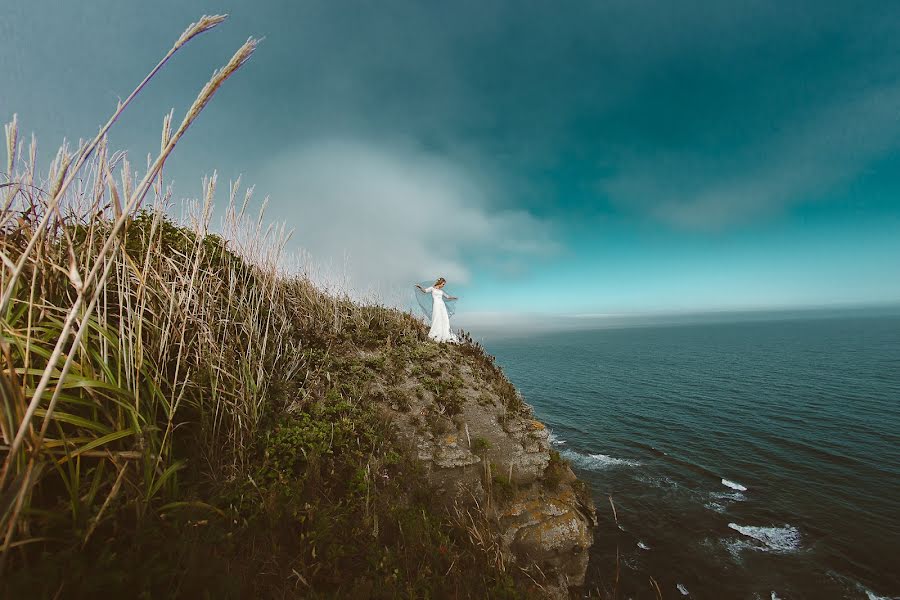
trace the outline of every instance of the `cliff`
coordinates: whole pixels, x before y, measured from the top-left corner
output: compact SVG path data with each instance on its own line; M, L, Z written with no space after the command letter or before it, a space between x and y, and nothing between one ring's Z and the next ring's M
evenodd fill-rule
M184 223L171 220L172 190L163 179L163 167L179 141L222 85L253 54L257 41L250 38L203 87L177 127L171 113L163 119L160 152L137 177L126 155L109 149L107 133L147 82L188 42L224 21L223 15L193 22L99 132L74 152L64 144L46 170L35 164L36 151L23 152L16 117L5 127L7 156L0 224L0 459L0 598L164 597L169 598L511 598L560 597L584 578L593 512L589 498L564 461L547 447L547 432L486 353L469 339L454 347L429 343L423 324L409 314L322 291L306 277L281 271L284 228L262 228L262 217L245 214L253 192L231 183L218 234L210 234L217 177L205 178L201 200L183 205Z
M494 364L493 360L470 342L462 347L426 343L415 351L420 360L409 364L390 392L385 392L395 430L415 450L416 458L426 466L429 482L435 487L437 504L470 506L482 511L497 533L505 559L543 581L542 587L551 597L568 597L567 588L583 584L596 517L590 496L568 466L548 444L549 430L532 415L532 410Z
M596 516L589 492L558 453L549 447L549 432L487 353L465 335L461 345L437 344L421 337L411 344L393 344L387 339L370 339L366 350L352 346L331 368L338 378L358 382L360 395L373 400L399 446L422 470L419 485L428 490L428 505L435 514L446 514L481 523L482 544L493 548L503 570L511 573L520 587L540 597L568 598L568 590L583 584ZM403 319L421 336L426 328L408 316ZM302 412L302 403L296 402L287 411Z
M68 335L62 318L83 289L73 288L68 264L72 255L91 261L109 232L109 221L76 216L40 247L41 259L27 263L2 321L2 388L7 409L0 424L6 444L27 418L53 427L33 430L15 451L2 497L4 530L9 532L0 597L83 597L110 596L336 598L561 598L583 582L594 514L590 498L565 462L548 445L548 433L489 355L466 335L459 345L438 345L427 339L425 325L408 313L325 294L303 277L290 277L230 249L224 238L174 224L160 213L134 213L108 259L116 276L102 280L92 292L103 299L68 353L54 357L52 348ZM14 261L26 247L33 227L22 221L0 235L1 250ZM46 372L57 401L28 415L28 407L39 403L38 380Z

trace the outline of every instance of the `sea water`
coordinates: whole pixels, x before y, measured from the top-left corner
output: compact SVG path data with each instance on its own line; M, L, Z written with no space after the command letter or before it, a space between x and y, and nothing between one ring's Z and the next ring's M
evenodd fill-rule
M800 318L573 331L509 338L485 336L486 348L552 431L551 442L592 490L600 520L588 574L589 585L612 591L619 571L619 598L656 598L651 576L666 598L729 599L872 599L900 597L900 316Z

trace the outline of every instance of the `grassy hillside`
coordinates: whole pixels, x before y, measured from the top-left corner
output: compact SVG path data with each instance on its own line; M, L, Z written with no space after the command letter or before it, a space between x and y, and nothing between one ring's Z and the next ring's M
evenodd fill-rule
M110 229L109 220L66 218L47 231L15 288L2 322L4 366L4 443L9 447L43 375L49 372L56 403L48 418L48 402L40 403L21 450L10 460L3 524L13 532L5 558L4 591L11 596L78 597L106 593L186 596L423 597L515 597L512 579L498 567L497 552L478 520L458 520L431 511L428 485L383 418L384 402L403 402L403 394L389 388L392 374L413 366L434 351L482 355L478 347L444 348L426 344L424 326L408 314L377 306L362 306L322 293L304 279L279 277L272 267L254 265L230 251L222 238L177 226L160 214L144 211L128 219L113 251L107 256L109 275L92 289L93 314L77 313L77 333L64 348L72 363L64 374L64 358L49 361L78 290L67 270L73 256L77 266L94 264ZM19 258L40 212L3 231L2 250L13 261ZM25 491L22 508L12 521L17 490ZM453 387L439 375L422 385ZM377 350L378 358L368 362L362 357Z
M125 155L108 151L106 133L134 97L177 50L223 20L205 17L187 29L167 55L122 104L96 138L72 152L64 145L45 174L38 171L35 144L24 148L15 120L6 127L8 163L0 181L0 287L0 436L0 583L3 597L72 598L114 594L123 597L518 597L483 515L435 512L422 470L391 431L383 406L402 401L402 394L391 397L391 374L422 359L425 329L412 315L323 293L302 276L284 276L278 266L285 237L245 213L251 194L239 195L239 184L230 185L228 206L218 236L209 232L216 178L205 181L204 197L183 207L188 217L179 225L166 216L172 200L161 170L171 151L220 86L251 55L256 41L247 42L201 91L177 128L170 113L164 120L160 153L142 176L134 172ZM501 382L505 380L475 345L444 350L474 356ZM366 352L380 348L376 362L365 361ZM427 385L453 387L438 376Z
M215 176L204 181L203 198L182 204L183 220L173 220L172 190L164 182L163 167L172 150L224 82L249 59L257 43L251 38L203 88L177 127L171 113L164 118L160 151L140 175L123 154L109 151L106 135L132 100L177 51L225 18L205 17L190 26L93 139L72 151L64 144L45 173L37 169L35 142L24 146L15 119L6 128L7 164L0 176L0 533L0 596L14 598L148 597L220 598L506 598L543 596L540 571L510 564L483 506L436 506L433 484L416 453L416 435L440 436L457 426L464 401L491 407L491 418L523 420L524 405L489 355L467 337L458 347L429 343L424 325L410 314L323 292L302 275L287 275L280 267L286 235L246 211L253 198L235 182L222 195ZM488 492L514 499L517 486L485 462ZM563 478L570 497L577 482L556 455L546 478L556 487ZM520 432L536 461L546 451L544 433ZM212 232L212 206L217 194L228 197L221 222ZM481 438L469 440L466 454L497 455ZM399 419L414 435L398 435Z

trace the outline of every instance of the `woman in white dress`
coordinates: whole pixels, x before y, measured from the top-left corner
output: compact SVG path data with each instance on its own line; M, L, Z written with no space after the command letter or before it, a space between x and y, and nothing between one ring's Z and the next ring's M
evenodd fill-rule
M430 293L432 297L431 326L428 336L429 338L438 342L458 342L457 338L450 328L449 314L446 306L444 300L456 300L457 298L448 294L442 290L446 283L446 281L442 276L435 281L434 285L424 289L421 285L416 284L416 288L426 294Z

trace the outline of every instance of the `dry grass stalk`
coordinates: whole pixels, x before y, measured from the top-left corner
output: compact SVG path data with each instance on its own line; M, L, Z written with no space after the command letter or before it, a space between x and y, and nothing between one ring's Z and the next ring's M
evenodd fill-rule
M103 274L97 287L98 292L108 276L112 263L103 259L116 242L126 220L138 206L148 191L151 183L174 148L176 144L209 101L215 92L229 76L247 60L255 47L255 42L251 39L242 46L225 68L217 72L204 88L188 112L180 127L171 138L116 219L93 267L83 282L79 281L79 292L69 312L50 361L54 366L63 352L76 318L80 313L87 289L93 285L103 266ZM27 428L53 373L48 366L37 388L16 436L12 442L9 456L0 474L0 488L5 481L10 459L21 446ZM51 400L40 435L35 443L39 448L61 388L57 387L57 391ZM62 369L62 380L71 366L75 354L69 354ZM94 296L83 316L89 317L99 296ZM49 204L47 216L57 207L58 193ZM74 341L77 346L85 329L80 327ZM29 250L28 246L17 266L24 262ZM64 160L63 172L67 170L68 160ZM10 291L15 282L14 276L9 284Z
M71 460L96 456L94 449L137 435L148 417L143 411L162 399L147 397L147 369L160 368L147 362L146 333L148 311L156 300L167 303L168 312L163 328L160 350L176 339L185 344L188 327L180 308L213 291L204 289L199 264L206 251L202 244L208 229L214 185L209 188L191 256L185 257L193 267L180 298L158 285L168 277L158 270L178 267L164 257L152 258L169 193L162 185L161 169L177 143L224 82L250 58L258 42L250 38L202 89L177 129L171 130L171 113L164 119L160 152L136 186L132 183L130 166L123 155L107 156L105 135L122 111L182 45L225 19L208 16L193 24L117 110L93 141L72 155L64 145L57 154L45 181L34 187L36 144L32 141L30 159L18 173L18 123L16 117L6 128L9 180L0 223L0 255L3 259L1 312L2 322L6 365L0 383L5 408L0 429L7 447L0 478L0 491L13 502L0 513L0 525L4 529L3 558L16 543L13 538L23 510L48 461L62 465ZM59 402L69 405L73 381L83 389L112 389L133 399L130 420L121 412L106 425L67 409L56 415ZM156 491L175 473L163 465L174 418L189 380L176 369L173 396L161 403L170 427L151 453L156 465L147 484ZM155 182L156 195L143 265L136 264L122 247L125 227L139 217L142 202ZM61 424L106 435L46 439L52 423L58 430ZM122 161L121 189L111 172ZM111 361L118 364L118 374L101 368ZM43 417L40 428L35 428L34 417ZM178 322L177 339L170 335ZM112 335L110 327L117 327L120 335ZM51 399L41 409L48 391Z
M211 29L225 20L227 15L218 15L214 16L204 16L196 23L191 24L162 59L145 77L124 101L119 103L117 109L92 141L79 152L79 158L65 179L61 179L48 204L49 208L29 243L12 273L6 289L0 299L0 313L5 312L10 298L11 290L17 279L25 261L28 259L38 240L38 233L46 227L57 204L85 163L124 110L149 82L165 65L179 49L196 36ZM16 145L9 142L10 131L7 130L8 147L10 156L8 174L12 175L13 151ZM12 126L12 133L16 134L16 127Z

